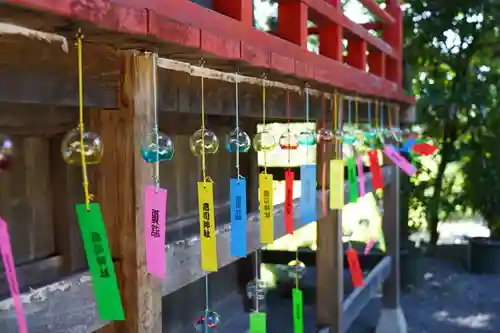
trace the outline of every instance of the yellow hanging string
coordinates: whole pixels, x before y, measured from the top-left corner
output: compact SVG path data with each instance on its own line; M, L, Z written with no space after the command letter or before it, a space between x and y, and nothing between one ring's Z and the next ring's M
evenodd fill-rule
M388 116L389 130L392 130L392 116L393 112L391 112L391 111L393 107L392 103L391 105L390 103L388 106Z
M334 125L333 131L335 136L335 143L334 147L335 153L335 159L338 159L339 155L338 142L337 134L338 128L338 94L336 89L333 96L334 98L333 108L333 112L332 116Z
M85 197L85 203L87 211L90 211L90 202L94 196L89 192L89 187L87 169L86 158L84 150L84 135L85 133L84 128L83 105L83 58L82 51L83 47L82 44L83 34L80 29L77 34L78 64L78 81L79 87L78 91L79 107L79 120L80 142L80 150L82 170L83 185Z
M266 75L264 74L262 78L262 109L263 133L266 129L266 80ZM264 151L264 174L267 174L267 151Z
M205 145L205 108L204 87L204 77L205 76L201 75L201 128L202 134L201 132L202 139L201 137L202 143L202 152L201 156L202 168L202 174L203 182L206 183L208 179L206 175L206 166ZM204 61L202 58L200 61L200 66L203 67L204 65Z
M358 95L356 95L355 100L355 122L356 126L358 126L358 122L359 118L358 113Z
M379 125L379 101L377 101L379 100L375 101L375 128L378 129Z

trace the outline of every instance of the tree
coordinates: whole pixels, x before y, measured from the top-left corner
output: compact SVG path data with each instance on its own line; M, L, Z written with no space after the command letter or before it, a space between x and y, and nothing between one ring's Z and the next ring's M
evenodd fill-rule
M453 1L435 0L431 1L410 0L406 2L405 19L405 61L410 65L415 76L413 81L417 102L419 122L426 125L425 135L433 139L440 147L440 157L437 162L437 169L428 182L416 187L416 195L422 198L426 207L427 219L432 245L437 242L439 235L437 230L440 214L443 208L453 209L456 205L445 205L448 198L443 194L445 173L450 163L461 159L472 143L472 133L485 126L480 112L491 109L491 101L489 85L497 83L497 73L491 69L497 67L497 60L493 56L495 47L500 44L496 23L500 17L500 6L493 0L461 0ZM421 196L427 185L431 186L430 197ZM465 196L458 197L463 200Z

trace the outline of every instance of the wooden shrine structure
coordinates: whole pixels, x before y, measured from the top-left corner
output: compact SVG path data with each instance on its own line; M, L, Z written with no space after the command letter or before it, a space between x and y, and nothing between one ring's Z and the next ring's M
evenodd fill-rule
M136 333L180 332L180 328L190 323L203 306L200 259L196 197L196 182L199 178L199 160L191 155L188 144L190 135L200 127L200 75L205 75L207 125L221 135L234 127L234 85L226 74L238 72L246 79L241 82L240 111L242 126L253 137L261 117L261 87L255 83L265 72L269 81L268 98L268 117L273 120L285 120L285 90L292 90L292 119L304 118L304 95L298 92L307 81L312 90L330 95L335 89L347 96L360 96L360 120L367 120L366 99L376 99L394 104L394 125L411 118L414 98L404 95L402 84L402 13L399 0L387 0L384 10L373 0L359 1L378 18L376 22L356 24L343 14L339 0L278 0L277 31L267 32L254 29L252 0L216 0L197 3L185 0L0 0L0 133L8 134L14 140L15 156L13 169L0 174L0 214L9 224L16 266L30 332L42 333L95 332ZM318 332L344 333L383 282L384 306L378 332L383 333L384 320L393 320L392 313L399 313L399 238L398 227L399 173L393 165L383 167L386 182L384 223L388 254L368 275L365 286L356 290L345 300L343 286L344 253L342 249L341 215L334 210L318 221L316 306ZM62 135L77 125L78 106L75 34L79 28L84 32L84 99L87 127L101 136L105 152L101 164L90 167L91 189L102 208L125 311L126 321L109 323L99 320L73 205L83 202L80 168L66 165L61 156L60 147ZM169 189L167 216L167 279L163 283L146 273L141 204L144 185L152 183L153 167L143 162L139 152L140 141L152 127L152 77L154 68L143 51L159 53L159 92L160 130L172 136L176 149L174 161L160 165L161 186ZM249 179L248 258L237 260L229 255L228 211L229 177L234 171L232 155L222 150L219 154L207 158L208 172L216 184L215 194L219 272L210 275L212 302L226 298L231 292L245 296L245 285L251 278L252 254L260 248L257 191L258 163L255 151L241 156L241 172ZM0 332L5 333L17 332L16 320L5 277L0 269ZM275 207L275 238L284 235L282 204ZM312 94L311 119L321 120L321 95ZM310 34L319 35L319 55L307 51L307 39ZM318 179L318 207L321 207L321 175ZM203 57L205 69L193 69ZM371 187L369 174L366 188ZM369 31L378 31L380 38ZM343 44L347 40L347 54Z

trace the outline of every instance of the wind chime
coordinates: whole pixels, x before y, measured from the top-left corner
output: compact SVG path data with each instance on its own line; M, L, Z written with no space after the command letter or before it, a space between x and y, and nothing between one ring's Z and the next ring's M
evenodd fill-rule
M202 269L206 270L205 277L205 308L203 313L194 321L194 326L197 331L207 333L216 329L220 321L219 315L215 312L210 310L209 305L209 272L214 272L218 271L217 251L215 229L213 186L213 181L206 175L206 154L212 155L217 153L219 148L219 141L215 133L205 127L205 107L204 84L204 77L202 72L201 79L201 128L196 131L190 138L190 148L193 155L201 158L201 170L202 180L197 183L198 191L199 216L201 247L201 261ZM202 58L199 65L204 68L204 61Z
M166 253L165 249L166 227L166 218L167 190L160 187L159 166L161 162L173 160L174 152L174 145L172 139L165 134L159 131L158 120L158 100L157 102L158 80L157 76L158 68L158 57L156 53L152 53L150 56L152 62L153 74L152 82L153 90L153 127L151 131L141 142L141 155L144 161L149 164L153 164L153 179L154 185L146 185L144 191L144 217L146 252L146 260L147 270L150 274L163 280L166 280Z
M63 158L68 165L79 165L82 170L83 187L85 198L85 203L76 205L77 215L90 272L100 318L105 321L124 320L124 313L114 267L111 256L106 232L99 204L95 202L91 202L94 198L89 189L87 166L100 163L103 153L103 144L98 134L89 131L85 131L83 107L83 34L80 30L77 35L78 80L79 116L79 123L77 127L66 134L61 143L61 150Z
M0 252L5 273L9 287L10 294L12 298L18 326L20 333L28 333L28 328L25 316L24 308L20 294L12 249L10 236L9 234L7 222L0 217ZM0 133L0 173L7 171L12 167L13 157L13 144L10 138L6 135Z

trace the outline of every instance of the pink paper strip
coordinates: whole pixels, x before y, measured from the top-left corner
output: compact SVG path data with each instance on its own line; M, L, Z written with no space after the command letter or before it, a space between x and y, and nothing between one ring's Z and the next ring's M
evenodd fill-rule
M28 333L28 330L23 307L20 295L19 289L12 252L9 233L7 224L4 220L0 218L0 250L2 257L4 267L10 290L11 296L13 299L14 307L16 314L19 329L19 333Z
M384 152L389 159L397 166L409 176L411 177L412 176L417 172L417 168L414 166L409 162L398 152L391 146L390 145L386 145L385 147L384 145Z
M356 160L357 162L358 179L359 185L359 196L361 197L365 195L366 194L365 183L365 179L363 167L363 162L361 157L359 155Z
M146 257L147 271L151 274L165 281L166 278L166 254L165 245L166 224L165 226L166 216L167 190L162 188L156 189L156 186L146 185L144 191L144 216L145 230L146 252Z

